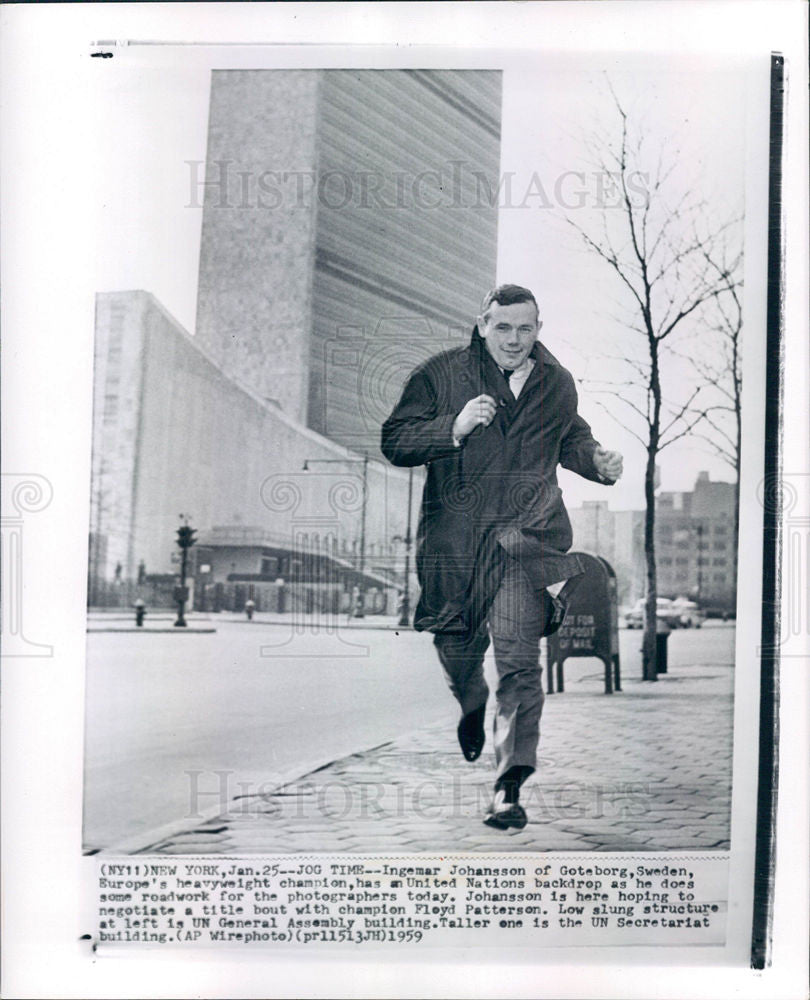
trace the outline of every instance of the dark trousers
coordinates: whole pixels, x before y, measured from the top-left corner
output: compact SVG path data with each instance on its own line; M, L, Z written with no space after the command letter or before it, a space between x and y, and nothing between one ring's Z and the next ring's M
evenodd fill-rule
M542 669L539 662L539 643L551 611L551 599L546 590L535 591L518 561L509 558L499 587L485 621L476 633L464 635L436 634L434 641L450 690L460 703L462 714L466 715L486 702L489 691L484 678L483 660L492 638L498 680L494 726L494 746L498 778L514 766L535 769L540 720L544 699L542 684Z

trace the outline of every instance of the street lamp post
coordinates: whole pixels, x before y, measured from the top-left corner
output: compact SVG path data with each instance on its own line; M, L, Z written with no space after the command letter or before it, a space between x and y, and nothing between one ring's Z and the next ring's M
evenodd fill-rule
M359 571L360 575L357 602L354 612L354 617L361 618L365 617L365 585L364 581L365 563L366 535L367 502L368 496L368 467L369 461L368 454L364 453L363 459L305 459L303 465L303 471L308 471L311 464L357 464L362 462L363 467L362 480L362 497Z
M412 541L411 525L412 511L413 468L411 466L408 470L408 498L406 531L404 539L405 549L405 566L403 599L399 623L404 628L410 624L410 593L409 589L410 577L410 557Z
M360 580L358 598L354 616L361 619L365 616L365 585L364 581L365 565L366 535L367 497L367 484L368 456L365 452L363 460L363 475L362 498L361 525L360 550Z

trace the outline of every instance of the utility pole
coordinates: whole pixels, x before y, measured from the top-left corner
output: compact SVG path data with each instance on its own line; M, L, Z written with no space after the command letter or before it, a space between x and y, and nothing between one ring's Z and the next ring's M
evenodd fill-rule
M404 539L405 547L405 558L404 591L399 625L405 627L410 624L410 593L409 589L410 577L410 556L412 541L411 525L412 509L413 467L408 468L408 498L406 531Z

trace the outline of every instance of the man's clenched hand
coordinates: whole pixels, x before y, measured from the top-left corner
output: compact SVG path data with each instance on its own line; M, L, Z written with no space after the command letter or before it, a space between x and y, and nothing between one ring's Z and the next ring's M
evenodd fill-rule
M479 425L488 426L494 418L497 409L495 401L492 397L486 394L482 394L468 401L456 418L453 427L453 436L458 440L464 438Z
M597 446L594 451L593 456L594 465L598 473L604 478L615 482L621 477L623 470L623 457L619 452L606 450L600 446Z

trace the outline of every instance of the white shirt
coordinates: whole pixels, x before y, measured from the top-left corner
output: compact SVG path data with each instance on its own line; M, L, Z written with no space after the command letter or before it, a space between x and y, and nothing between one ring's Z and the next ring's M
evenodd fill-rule
M519 368L514 370L509 380L509 385L513 395L517 399L531 372L535 364L533 358L527 357ZM502 374L505 369L501 369Z

